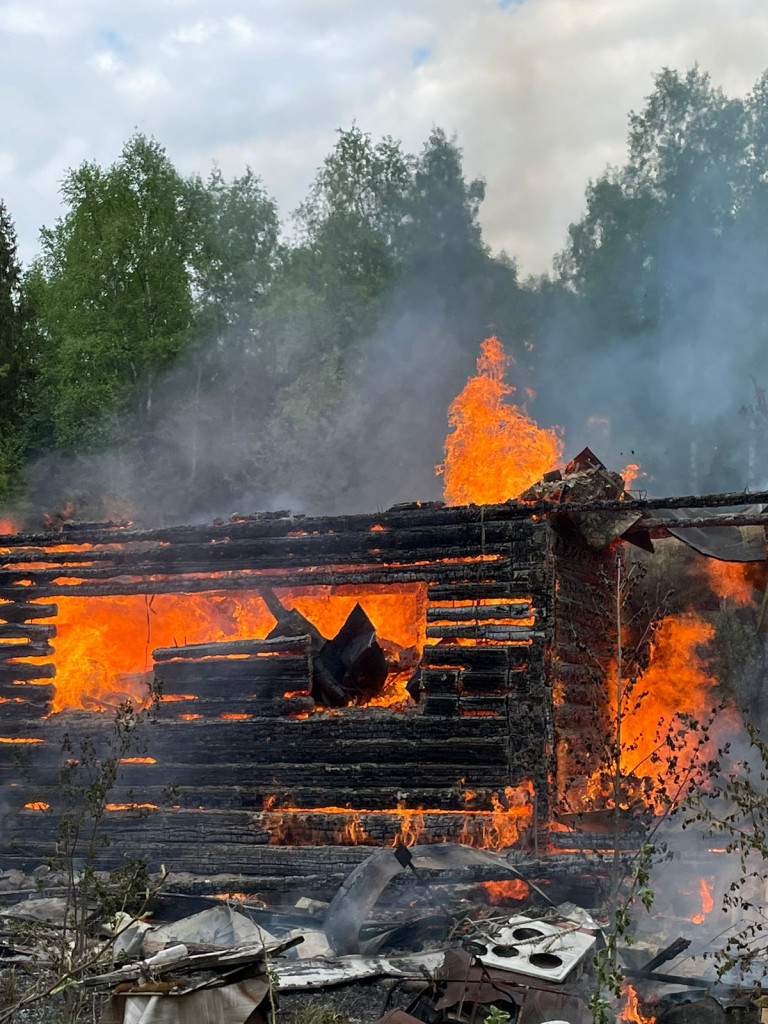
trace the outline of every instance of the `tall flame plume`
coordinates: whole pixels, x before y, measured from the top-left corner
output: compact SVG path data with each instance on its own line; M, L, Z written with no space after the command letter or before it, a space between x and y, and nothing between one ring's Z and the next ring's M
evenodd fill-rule
M514 362L505 352L499 339L493 335L482 342L476 376L472 377L450 406L448 415L450 430L445 443L445 462L437 471L444 473L444 498L449 505L499 503L518 496L561 461L563 443L555 430L540 428L527 413L524 405L516 405L506 401L517 389L504 380L507 367Z

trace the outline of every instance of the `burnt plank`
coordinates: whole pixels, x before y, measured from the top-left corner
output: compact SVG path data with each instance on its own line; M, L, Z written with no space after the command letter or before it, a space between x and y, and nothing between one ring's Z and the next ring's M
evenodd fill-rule
M239 655L281 655L306 655L309 649L310 637L279 637L272 639L253 638L241 640L196 644L167 648L158 648L152 652L153 659L158 662L180 659L193 660L203 658L223 657Z
M463 604L452 607L428 607L426 614L427 622L475 622L491 620L499 620L530 618L536 616L529 601L489 605Z
M46 657L54 654L54 648L44 640L40 641L30 640L29 642L17 644L8 642L0 643L0 661L6 662L12 659L34 657Z
M542 637L543 633L527 625L487 623L471 624L456 623L448 625L431 625L426 628L426 635L428 639L444 639L457 638L479 640L514 641L521 641L528 640L534 637Z
M58 615L58 607L54 604L40 604L24 602L12 602L0 603L0 620L9 623L21 623L36 619L50 618Z
M55 637L56 633L56 627L54 624L42 623L35 624L25 623L0 623L0 639L15 639L46 640Z
M34 664L30 663L0 661L0 684L16 681L27 681L37 679L55 678L56 670L54 663Z

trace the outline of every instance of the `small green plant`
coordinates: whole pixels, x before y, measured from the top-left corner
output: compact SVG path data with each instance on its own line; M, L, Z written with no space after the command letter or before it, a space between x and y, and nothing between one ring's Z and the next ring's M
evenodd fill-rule
M495 1005L492 1005L488 1013L484 1019L484 1024L510 1024L511 1017L508 1011L501 1009Z
M728 933L723 947L712 954L716 962L719 975L734 971L743 978L759 965L761 974L768 951L768 930L766 924L763 894L768 856L768 745L756 723L750 720L748 712L744 710L743 717L749 741L748 756L734 763L723 779L704 787L699 787L689 800L689 814L682 827L703 827L709 837L725 837L725 852L738 857L738 872L723 895L723 910L737 914L739 924ZM726 747L720 754L724 757L730 753Z

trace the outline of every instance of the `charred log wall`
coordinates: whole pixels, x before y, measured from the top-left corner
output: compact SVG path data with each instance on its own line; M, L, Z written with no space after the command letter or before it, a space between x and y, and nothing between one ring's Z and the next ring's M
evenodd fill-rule
M611 733L606 696L606 680L616 653L616 552L606 549L600 552L590 551L574 532L565 529L554 536L553 557L555 571L554 640L551 654L557 772L557 795L562 809L567 812L583 807L588 780L601 760Z
M14 538L0 557L0 621L8 626L0 640L0 723L0 781L8 815L0 853L9 863L28 864L49 857L57 828L55 771L62 759L62 739L109 732L109 715L66 711L46 718L55 681L55 598L62 596L213 592L273 586L423 582L427 587L426 644L421 655L419 705L398 711L372 707L317 712L309 695L310 654L299 640L207 649L180 648L156 652L155 671L163 692L140 759L123 765L105 822L113 843L104 854L105 863L119 863L126 849L191 873L291 873L290 859L274 852L278 845L387 843L418 828L423 839L462 838L482 846L506 841L499 828L519 816L522 833L546 818L551 705L547 675L552 585L548 526L508 506L456 508L402 507L382 515L309 520L268 515L234 523L142 533L92 527L51 535ZM20 771L20 753L28 763L27 782ZM52 659L33 663L18 659L26 655ZM146 804L137 818L130 805Z

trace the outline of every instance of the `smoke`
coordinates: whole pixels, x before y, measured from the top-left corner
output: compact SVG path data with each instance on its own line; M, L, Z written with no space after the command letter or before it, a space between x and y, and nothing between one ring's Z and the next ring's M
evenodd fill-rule
M532 384L538 396L528 410L542 425L563 427L567 459L587 444L612 468L639 461L643 472L639 485L656 495L757 488L768 483L760 458L768 433L768 410L760 412L758 388L768 385L764 353L768 308L763 285L768 269L768 242L755 227L762 201L758 184L742 185L741 205L730 203L734 174L744 172L744 139L716 125L724 170L707 157L686 166L681 188L650 208L647 226L633 229L601 262L582 298L557 281L531 281L520 287L513 269L490 259L479 269L466 259L422 282L402 279L378 308L360 309L362 326L346 349L331 336L321 303L292 309L292 298L273 309L259 337L220 337L190 353L154 386L152 426L138 431L128 416L110 425L114 444L101 453L64 459L58 455L43 458L29 470L26 508L30 514L71 501L79 518L129 517L148 525L200 521L239 512L286 506L310 514L373 511L399 502L440 498L442 485L433 468L442 461L447 408L473 369L480 340L494 332L518 358L512 384ZM271 350L270 372L264 372L264 350ZM461 295L451 294L452 282L459 279ZM523 359L525 340L534 346ZM469 267L463 280L456 268Z
M539 327L536 374L540 416L565 427L566 450L574 453L587 444L609 465L619 469L633 452L646 475L640 484L656 495L754 489L765 486L768 477L760 451L766 445L768 421L748 408L757 400L756 388L768 386L764 345L767 308L761 294L768 261L765 245L751 237L751 224L736 224L728 239L717 238L712 225L702 220L691 233L680 232L673 224L662 230L655 241L652 271L638 281L636 260L619 256L603 293L588 300L560 299ZM620 296L623 329L607 327L604 306L612 301L611 289ZM653 316L642 316L631 308L633 302L653 309ZM647 288L658 288L660 295L649 302Z

